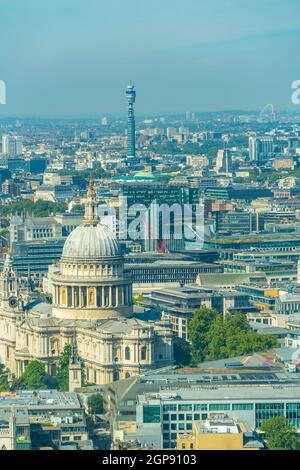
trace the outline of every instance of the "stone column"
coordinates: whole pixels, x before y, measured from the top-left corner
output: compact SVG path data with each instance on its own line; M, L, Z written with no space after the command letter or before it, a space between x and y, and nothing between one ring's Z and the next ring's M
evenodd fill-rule
M82 290L80 286L78 290L79 293L78 296L79 294L78 305L80 309L82 306Z
M109 286L109 305L111 308L112 304L112 286Z

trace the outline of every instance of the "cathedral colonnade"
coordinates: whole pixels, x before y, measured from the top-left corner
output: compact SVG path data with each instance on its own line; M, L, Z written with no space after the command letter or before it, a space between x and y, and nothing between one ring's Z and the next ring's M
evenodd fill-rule
M115 307L128 306L132 305L133 298L132 297L132 288L130 284L126 284L116 285L116 283L99 286L90 284L86 285L62 285L61 283L57 284L53 281L53 305L68 308L100 308Z

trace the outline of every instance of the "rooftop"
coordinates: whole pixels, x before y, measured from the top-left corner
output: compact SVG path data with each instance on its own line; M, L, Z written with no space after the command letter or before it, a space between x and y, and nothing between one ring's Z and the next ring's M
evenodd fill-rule
M50 410L56 408L68 410L69 409L81 409L81 404L76 393L68 392L59 392L55 390L41 390L37 391L29 390L24 390L9 394L0 393L0 404L1 414L4 409L11 408L13 405L19 408L25 408L32 409L41 408Z

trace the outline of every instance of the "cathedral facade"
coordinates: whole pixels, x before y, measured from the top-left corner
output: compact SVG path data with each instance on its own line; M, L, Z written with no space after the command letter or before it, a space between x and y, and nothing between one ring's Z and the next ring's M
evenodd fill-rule
M108 228L98 220L95 195L91 184L87 198L83 224L74 229L66 240L60 264L52 272L50 281L52 292L52 304L36 301L30 302L21 294L11 258L7 255L0 278L0 363L4 363L16 377L20 377L31 360L39 360L43 362L48 373L54 376L59 357L66 345L76 341L77 352L84 369L86 383L105 384L145 372L151 369L167 366L173 363L173 336L169 324L164 321L153 322L140 320L134 317L131 279L123 268L123 257L118 241Z

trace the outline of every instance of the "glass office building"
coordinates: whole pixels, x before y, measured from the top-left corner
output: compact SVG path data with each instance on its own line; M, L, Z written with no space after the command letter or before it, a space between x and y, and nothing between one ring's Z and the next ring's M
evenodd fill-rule
M164 449L176 447L177 433L191 432L193 420L204 420L210 417L226 413L229 417L248 422L251 427L259 429L263 421L278 416L285 416L293 426L300 429L300 386L276 386L269 384L246 387L241 385L231 387L201 387L193 386L166 390L154 395L142 395L138 397L137 410L137 420L140 437L147 436L148 443L152 439Z

